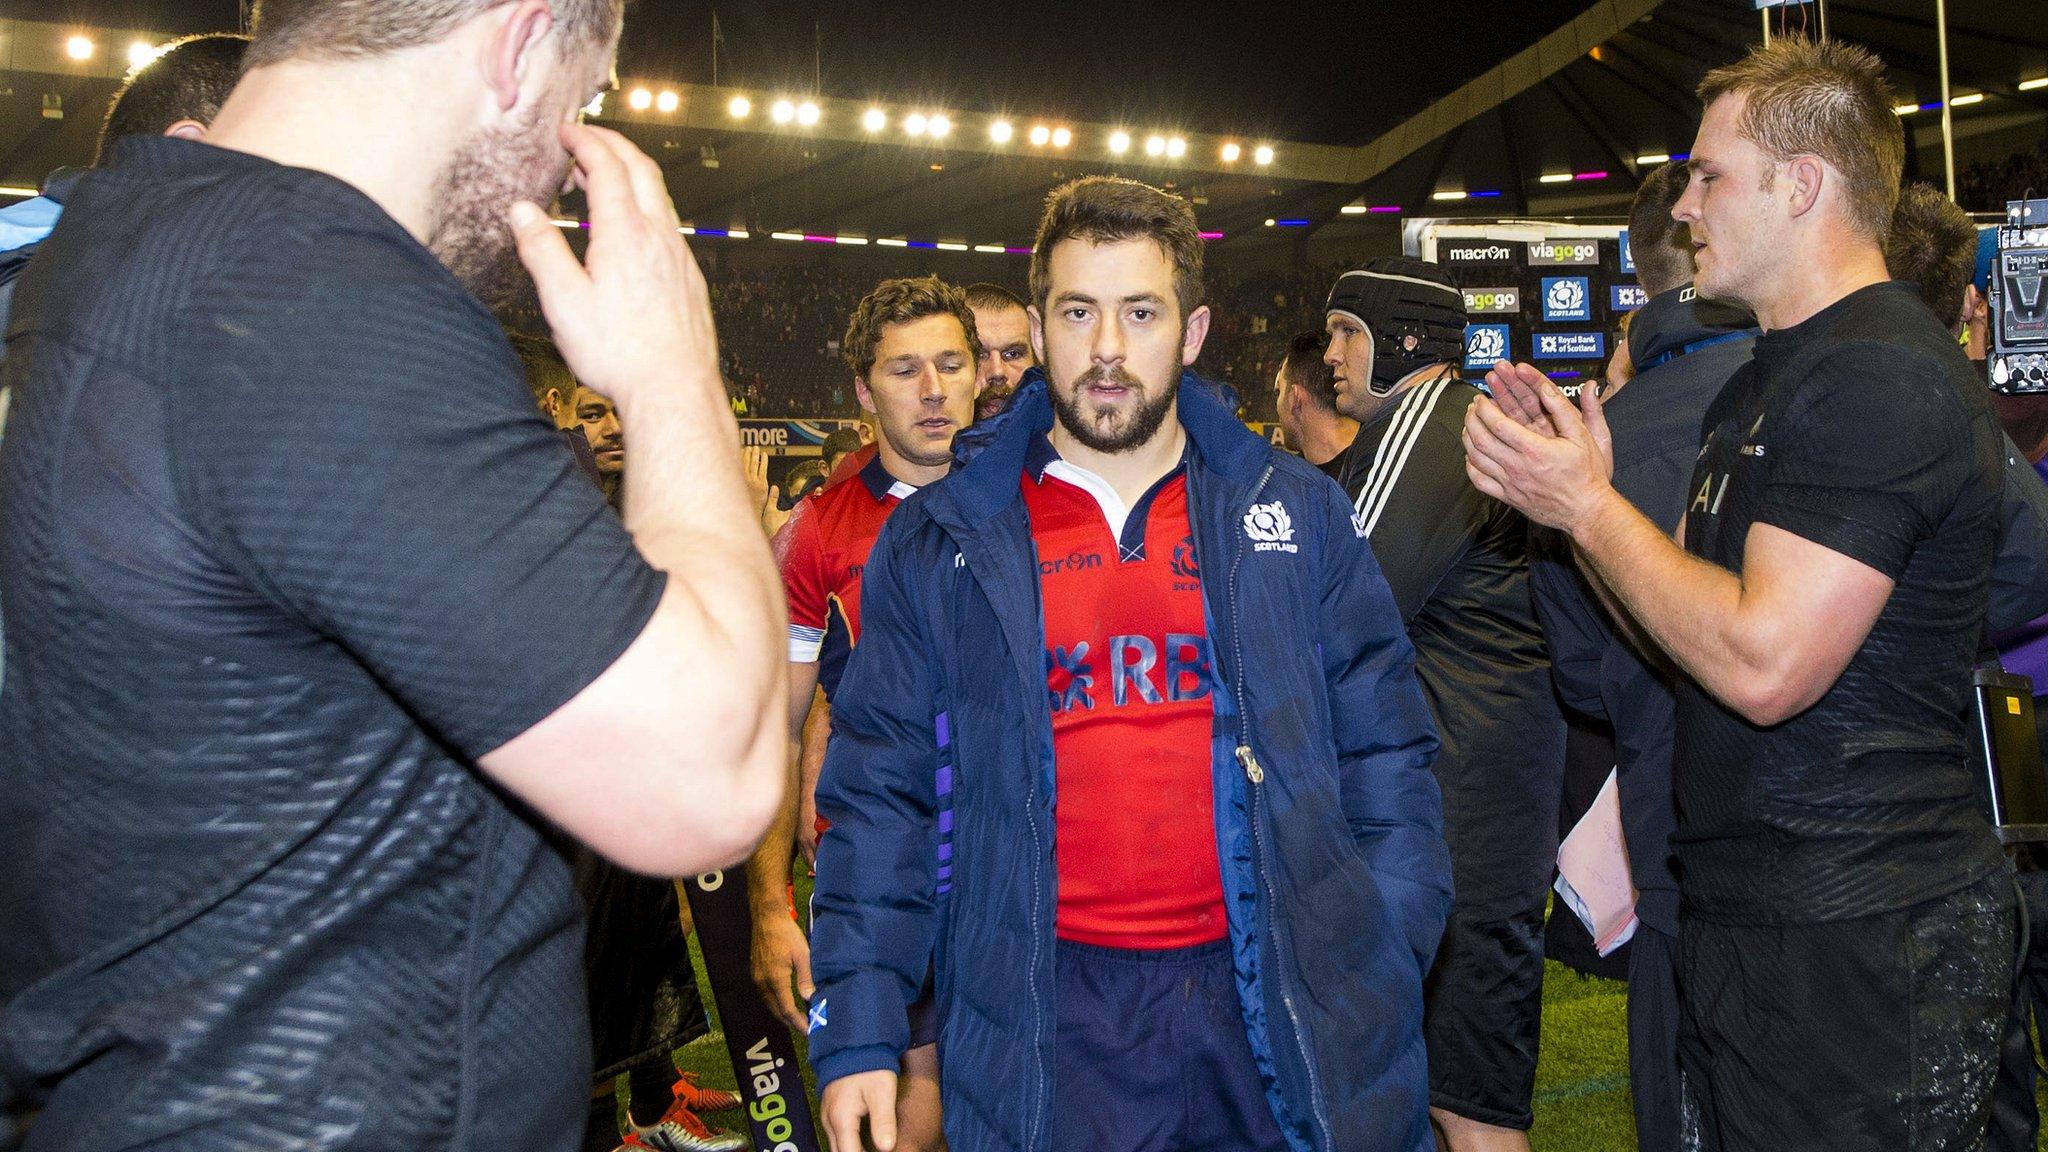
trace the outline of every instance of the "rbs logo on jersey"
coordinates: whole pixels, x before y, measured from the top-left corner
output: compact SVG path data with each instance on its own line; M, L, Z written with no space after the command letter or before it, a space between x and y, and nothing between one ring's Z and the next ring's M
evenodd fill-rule
M1134 702L1148 704L1197 700L1209 696L1214 685L1211 645L1208 637L1199 634L1167 633L1162 644L1142 635L1117 635L1108 639L1105 657L1109 706L1122 709ZM1054 714L1076 709L1094 710L1100 697L1096 657L1089 642L1083 641L1070 648L1055 646L1046 652L1048 702Z

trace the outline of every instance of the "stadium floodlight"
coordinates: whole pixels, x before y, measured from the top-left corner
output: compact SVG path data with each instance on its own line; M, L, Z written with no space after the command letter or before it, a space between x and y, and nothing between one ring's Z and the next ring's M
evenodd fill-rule
M974 246L973 251L980 253L986 253L1001 254L1005 252L1005 246L998 244L980 244Z
M647 88L641 87L632 90L628 98L629 107L636 111L646 111L653 105L654 94Z
M1344 204L1340 209L1340 213L1346 215L1358 215L1367 213L1368 207L1362 203Z
M88 37L81 35L75 35L68 38L65 45L66 53L70 59L81 62L88 60L93 56L95 49L94 42Z
M1121 155L1129 150L1131 143L1131 139L1128 133L1121 131L1115 131L1108 138L1108 148L1114 154Z
M145 41L136 41L129 46L127 56L131 70L138 70L145 67L156 59L158 51L154 46Z
M821 112L817 104L810 101L805 101L796 108L796 120L800 126L808 127L815 126L821 118Z
M913 137L923 136L927 132L928 122L927 117L920 113L912 113L904 118L902 122L906 134Z
M952 126L950 119L943 114L934 114L928 119L927 130L930 136L934 138L943 138L949 134Z
M1036 147L1043 147L1049 142L1051 135L1050 131L1045 125L1036 125L1030 129L1028 138L1030 143Z
M969 250L968 245L956 242L938 242L935 246L938 250L958 252L964 252Z
M880 238L875 241L878 246L883 246L899 248L906 248L908 245L908 240L900 238Z
M1539 177L1539 182L1545 184L1570 183L1573 179L1573 174L1569 172L1553 173L1544 174Z
M1072 140L1072 132L1067 127L1058 127L1052 132L1051 142L1054 148L1067 148Z
M770 115L774 123L784 125L791 123L796 117L796 106L792 101L785 99L779 99L771 105Z
M1892 109L1895 115L1902 116L1910 115L1919 111L1920 107L1917 103L1909 103L1896 106Z
M989 127L989 134L992 141L997 144L1006 144L1011 140L1014 133L1014 127L1006 120L996 120Z
M677 93L671 90L663 90L656 99L656 110L664 114L672 114L679 108L680 98Z
M727 109L729 115L735 119L744 119L751 113L751 102L745 95L736 95L728 102Z
M1254 162L1260 166L1266 166L1272 164L1275 154L1274 149L1269 145L1259 145L1254 152Z
M1221 160L1225 163L1235 163L1242 157L1242 147L1237 142L1228 142L1223 145L1220 151Z
M2048 76L2021 81L2017 86L2017 90L2022 92L2038 90L2044 88L2048 88Z
M1665 153L1642 154L1636 157L1636 162L1639 166L1658 165L1667 163L1671 160L1671 156Z
M1983 92L1979 92L1953 97L1950 102L1952 108L1971 105L1982 102L1985 98Z
M862 123L864 130L870 133L879 133L887 127L887 115L881 108L870 108L863 114Z
M803 242L804 238L804 233L777 232L772 232L770 235L772 239L783 241Z
M1177 136L1168 139L1166 147L1166 153L1169 159L1180 159L1185 155L1187 148L1187 143L1185 139Z
M1463 189L1432 192L1432 199L1438 201L1454 201L1466 199L1468 194Z
M1147 156L1157 158L1164 155L1166 148L1166 142L1164 138L1155 134L1146 139L1144 149Z

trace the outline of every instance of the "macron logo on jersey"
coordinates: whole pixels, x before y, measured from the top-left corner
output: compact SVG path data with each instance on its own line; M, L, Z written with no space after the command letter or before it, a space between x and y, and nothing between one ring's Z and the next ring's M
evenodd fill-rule
M1252 540L1256 551L1279 551L1289 553L1298 553L1298 546L1291 543L1293 532L1291 518L1280 501L1253 505L1242 519L1246 536Z

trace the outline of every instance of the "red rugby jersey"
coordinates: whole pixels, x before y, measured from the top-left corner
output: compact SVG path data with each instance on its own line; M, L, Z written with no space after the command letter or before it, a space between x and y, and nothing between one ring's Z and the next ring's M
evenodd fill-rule
M1057 794L1055 815L1058 937L1083 943L1129 949L1175 949L1217 940L1227 932L1214 825L1211 757L1213 664L1191 532L1183 467L1157 484L1127 512L1107 482L1055 457L1043 441L1021 481L1040 569Z
M789 606L789 661L819 664L819 683L828 697L833 695L858 634L860 579L870 551L889 513L916 488L892 477L874 455L851 482L832 484L798 505L792 517L776 535L774 546Z

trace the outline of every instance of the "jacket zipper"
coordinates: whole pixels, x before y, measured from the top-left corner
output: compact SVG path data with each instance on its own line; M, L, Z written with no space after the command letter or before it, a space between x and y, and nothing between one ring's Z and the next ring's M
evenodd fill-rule
M1234 754L1250 785L1252 838L1255 858L1254 867L1264 893L1269 921L1278 902L1265 869L1265 851L1260 826L1260 799L1265 773L1251 746L1250 717L1245 687L1246 676L1238 614L1237 580L1243 557L1242 543L1235 545L1227 583L1233 665L1233 690L1237 701L1240 741ZM1295 1043L1309 1081L1310 1103L1320 1146L1327 1147L1330 1125L1325 1113L1322 1088L1304 1039L1304 1030L1294 1001L1283 980L1279 992L1291 1024ZM1256 503L1274 469L1268 463L1252 491L1249 503ZM1282 934L1273 930L1276 955L1282 947Z
M1034 732L1032 736L1031 784L1027 794L1025 817L1026 826L1032 829L1033 847L1032 863L1033 917L1038 917L1042 876L1040 845L1037 821L1037 797L1043 774L1043 749L1035 747L1043 733ZM1038 545L1027 529L1030 552L1029 581L1035 617L1043 630L1044 608ZM1035 922L1031 932L1031 955L1026 974L1031 1001L1034 1005L1043 1004L1037 979L1043 932ZM1030 1126L1024 1148L1037 1149L1045 1076L1033 1077L1033 1094ZM1034 1011L1034 1052L1043 1052L1045 1011ZM1039 700L1044 702L1046 690L1042 681L1038 684ZM1042 661L1044 657L1042 648L1034 653Z

